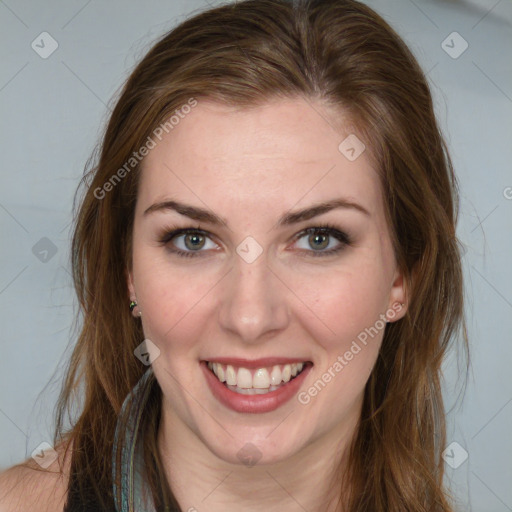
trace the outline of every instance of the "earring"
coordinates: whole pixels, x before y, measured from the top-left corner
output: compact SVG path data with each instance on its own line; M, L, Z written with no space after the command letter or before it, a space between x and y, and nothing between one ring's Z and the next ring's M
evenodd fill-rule
M137 316L141 317L142 316L142 312L138 306L137 302L135 300L131 300L130 304L129 305L130 311L132 312L133 316ZM138 308L136 312L134 314L134 310L136 307Z

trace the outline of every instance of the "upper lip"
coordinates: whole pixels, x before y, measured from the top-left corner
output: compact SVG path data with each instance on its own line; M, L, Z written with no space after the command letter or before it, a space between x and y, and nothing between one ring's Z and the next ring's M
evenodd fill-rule
M219 357L215 357L210 359L206 359L205 361L227 365L242 367L249 369L254 369L274 366L275 365L284 365L288 364L310 362L310 360L298 358L274 357L270 357L250 360L241 358Z

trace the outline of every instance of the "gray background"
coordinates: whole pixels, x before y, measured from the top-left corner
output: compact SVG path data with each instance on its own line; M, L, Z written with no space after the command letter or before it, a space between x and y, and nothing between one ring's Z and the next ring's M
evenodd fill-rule
M43 3L25 0L0 1L1 64L0 87L2 159L0 170L0 315L2 356L0 360L0 469L26 459L42 441L51 441L52 413L62 373L74 341L72 328L76 307L69 270L69 244L72 198L86 161L108 116L111 101L134 65L150 47L154 39L193 12L220 2L196 0L149 1L49 0ZM465 247L466 308L472 353L472 365L463 401L463 377L457 377L458 358L453 354L446 360L444 389L448 414L448 443L457 442L447 452L447 478L460 500L460 511L501 512L512 510L512 370L512 265L512 143L512 8L510 0L443 1L439 0L367 0L405 39L428 74L436 104L436 110L451 151L462 190L458 234ZM56 51L44 60L30 45L45 30L59 43ZM467 41L468 49L455 58L464 44L454 31ZM470 455L463 463L463 449Z

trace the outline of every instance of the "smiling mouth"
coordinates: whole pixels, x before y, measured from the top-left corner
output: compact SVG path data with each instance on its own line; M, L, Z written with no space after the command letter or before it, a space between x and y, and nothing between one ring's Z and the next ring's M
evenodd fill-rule
M312 362L308 361L293 363L273 365L272 366L250 369L241 366L237 366L215 362L206 361L207 366L217 379L229 389L237 393L247 395L266 394L279 389L283 387L302 373L309 366L313 366Z

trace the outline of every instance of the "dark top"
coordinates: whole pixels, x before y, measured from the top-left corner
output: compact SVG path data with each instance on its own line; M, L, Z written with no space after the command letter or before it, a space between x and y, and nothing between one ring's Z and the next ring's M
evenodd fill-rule
M84 494L83 499L80 496L77 476L72 472L70 476L70 486L66 504L64 508L64 512L116 512L115 505L111 499L108 500L109 504L108 508L102 507L96 491L89 481L81 483L86 491Z
M70 476L70 485L66 503L63 512L117 512L115 506L112 496L101 496L107 505L102 505L100 497L98 496L99 492L93 482L88 477L80 476L79 478L72 468ZM157 507L157 512L182 512L178 504L173 500L172 504L166 508L164 507ZM81 495L80 497L80 487L82 487ZM73 463L70 467L73 468Z

